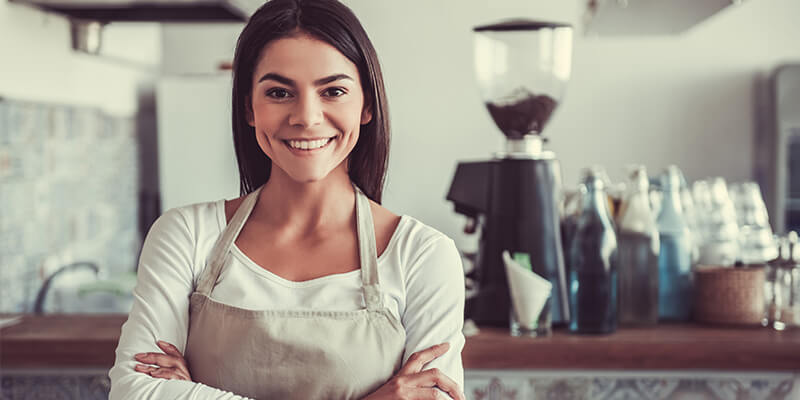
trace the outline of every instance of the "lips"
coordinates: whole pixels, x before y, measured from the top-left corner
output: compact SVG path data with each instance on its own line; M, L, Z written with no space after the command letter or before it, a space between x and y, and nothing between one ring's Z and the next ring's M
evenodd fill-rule
M317 139L313 140L298 140L292 139L282 140L288 149L297 154L307 154L316 153L327 148L338 136Z

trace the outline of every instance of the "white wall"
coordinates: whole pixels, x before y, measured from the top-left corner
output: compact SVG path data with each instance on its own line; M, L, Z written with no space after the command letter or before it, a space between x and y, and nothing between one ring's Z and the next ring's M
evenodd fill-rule
M0 1L0 52L2 59L0 66L0 96L24 100L91 106L95 106L115 115L133 115L137 109L137 91L139 86L153 80L160 60L160 28L154 24L112 24L107 27L104 39L104 57L75 52L71 48L68 19L57 15L43 12L30 6Z
M238 23L216 23L210 24L188 23L170 23L161 25L163 38L161 47L162 55L162 74L167 75L187 75L208 74L217 72L220 62L232 62L237 38L245 24Z
M733 180L752 179L754 120L753 87L756 74L768 72L779 63L792 60L800 63L800 2L793 0L750 0L738 7L730 7L685 34L665 37L593 38L576 35L573 60L573 76L565 98L546 131L561 162L565 185L576 185L581 168L593 164L604 164L614 180L621 179L624 165L643 162L653 174L673 162L681 167L689 180L717 175ZM476 241L461 234L463 221L444 198L458 160L487 158L502 145L502 138L482 105L472 74L472 26L514 16L578 23L581 12L579 0L386 1L346 0L365 26L379 54L384 70L393 124L393 141L384 204L395 212L413 215L450 235L465 249L474 247ZM168 73L214 71L219 59L232 59L235 39L242 25L231 25L202 33L205 28L180 26L164 28L164 67ZM187 46L191 42L202 43L201 48ZM195 63L201 53L205 66ZM196 60L183 66L180 59Z
M159 81L157 89L158 141L158 154L161 209L165 210L183 205L239 196L239 173L231 131L231 76L225 73L212 76L167 76Z
M796 18L800 13L800 2L792 0L752 0L739 7L730 7L683 35L663 38L601 39L585 38L577 43L574 74L565 106L551 128L558 136L553 145L564 163L567 176L577 177L577 164L597 163L621 166L623 162L642 161L651 169L659 170L671 162L681 166L690 180L717 175L736 180L752 178L752 156L754 132L754 81L757 75L770 72L778 64L789 61L800 62L800 28ZM589 149L603 149L596 153Z

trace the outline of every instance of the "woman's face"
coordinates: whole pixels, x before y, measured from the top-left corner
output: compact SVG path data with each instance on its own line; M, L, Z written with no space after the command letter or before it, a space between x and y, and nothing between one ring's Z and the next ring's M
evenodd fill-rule
M334 47L307 35L299 35L272 41L264 48L255 68L251 97L252 113L248 113L248 123L255 128L255 133L260 147L272 160L273 168L278 167L297 182L308 182L321 180L338 167L346 174L346 159L357 142L361 125L369 122L372 116L371 111L364 108L364 98L357 67Z

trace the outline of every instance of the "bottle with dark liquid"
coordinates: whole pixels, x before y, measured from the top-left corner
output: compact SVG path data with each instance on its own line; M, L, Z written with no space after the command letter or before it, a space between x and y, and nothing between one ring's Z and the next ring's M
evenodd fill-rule
M659 272L659 316L660 320L685 321L689 319L691 306L692 286L692 247L691 234L683 213L680 195L680 172L676 166L670 166L662 177L662 184L663 198L659 215L657 219L660 237Z
M609 333L615 331L617 326L617 240L608 210L608 202L601 177L602 171L595 167L585 172L581 187L582 203L582 210L578 219L570 246L569 290L571 318L568 330L575 333Z
M578 218L581 212L580 208L581 194L579 190L575 191L576 192L565 193L565 200L563 209L563 213L560 224L561 230L562 246L562 250L564 258L565 272L565 276L569 276L571 242L574 236L574 232L577 225Z
M660 247L658 228L649 200L649 182L645 167L640 166L632 171L628 184L628 191L620 207L620 213L617 221L619 248L619 323L627 325L652 325L658 322L659 273L658 266L658 258Z

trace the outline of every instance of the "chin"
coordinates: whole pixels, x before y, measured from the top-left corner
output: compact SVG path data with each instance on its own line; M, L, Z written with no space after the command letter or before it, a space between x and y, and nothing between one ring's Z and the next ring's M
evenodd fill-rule
M322 181L330 175L330 171L305 171L307 172L295 173L290 174L290 177L295 181L299 183L312 183Z
M346 160L344 160L337 165L333 165L324 162L314 163L293 163L288 165L284 168L278 166L288 178L298 183L313 183L322 181L336 175L342 174L347 175L346 166ZM276 167L275 163L272 167Z

